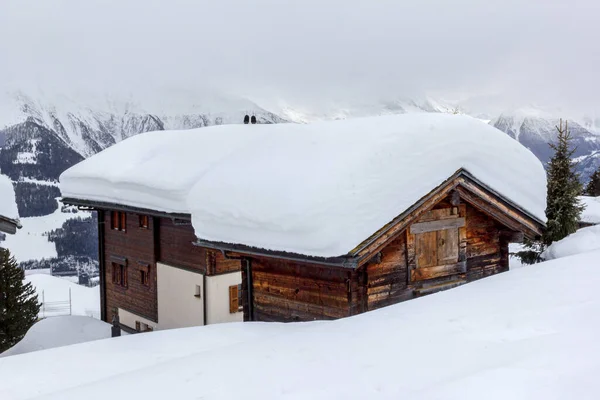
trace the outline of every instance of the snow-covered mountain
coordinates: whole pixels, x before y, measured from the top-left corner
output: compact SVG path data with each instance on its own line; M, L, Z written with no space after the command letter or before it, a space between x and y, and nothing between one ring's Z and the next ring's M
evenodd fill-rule
M491 121L490 124L506 133L532 151L544 164L548 162L553 152L549 144L556 141L557 129L561 119L553 114L536 109L529 108L506 112ZM596 130L595 119L585 118L587 119L568 119L568 128L573 139L573 144L576 148L573 156L578 163L577 168L583 180L587 180L593 171L600 166L600 134Z

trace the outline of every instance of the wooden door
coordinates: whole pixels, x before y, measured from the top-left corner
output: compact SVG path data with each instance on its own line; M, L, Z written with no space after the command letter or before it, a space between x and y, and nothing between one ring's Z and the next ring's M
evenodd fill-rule
M415 248L415 268L411 270L411 281L422 281L457 274L464 273L466 269L466 262L459 262L459 249L460 245L459 236L459 229L464 226L464 218L457 217L453 218L423 222L412 225L410 234L414 234Z

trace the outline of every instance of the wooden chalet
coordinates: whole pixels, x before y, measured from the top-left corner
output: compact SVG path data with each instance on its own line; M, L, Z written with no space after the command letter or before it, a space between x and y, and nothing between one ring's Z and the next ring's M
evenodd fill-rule
M218 251L204 249L193 245L195 238L189 214L175 214L78 198L64 198L63 203L98 212L98 225L101 309L101 320L109 322L118 315L121 326L128 331L145 331L203 325L225 322L241 321L242 317L239 296L241 282L240 261L228 260Z
M446 181L406 210L398 210L398 216L343 257L323 258L267 250L241 245L198 240L197 245L206 249L219 250L225 259L242 260L242 301L245 321L305 321L346 317L460 285L509 270L509 242L520 242L525 238L536 239L541 235L544 223L476 179L464 170L459 170Z

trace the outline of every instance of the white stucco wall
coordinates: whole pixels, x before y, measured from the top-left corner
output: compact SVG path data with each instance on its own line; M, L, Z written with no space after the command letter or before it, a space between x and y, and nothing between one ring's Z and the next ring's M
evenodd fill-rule
M156 323L145 318L132 313L124 309L118 308L118 314L120 323L132 329L136 329L136 321L143 323L153 328L153 329L157 329L157 323Z
M204 325L204 309L203 304L204 298L203 275L198 273L192 272L157 262L157 289L158 311L158 325L159 329L166 329L187 327ZM200 286L201 293L201 297L195 297L196 286Z
M229 286L241 284L241 272L237 272L213 276L206 277L206 295L208 300L207 307L207 323L211 324L227 322L239 322L243 321L243 312L230 313L229 302Z

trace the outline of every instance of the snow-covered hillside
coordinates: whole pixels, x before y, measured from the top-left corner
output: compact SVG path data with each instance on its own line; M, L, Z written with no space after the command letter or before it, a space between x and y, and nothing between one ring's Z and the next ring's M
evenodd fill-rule
M600 395L600 343L597 339L600 334L600 271L597 264L599 250L508 272L450 290L342 320L298 324L236 323L149 333L86 343L0 359L0 398L8 400L35 399L106 399L114 396L153 399L329 399L333 398L408 399L594 399ZM565 287L565 270L569 272L568 291Z

